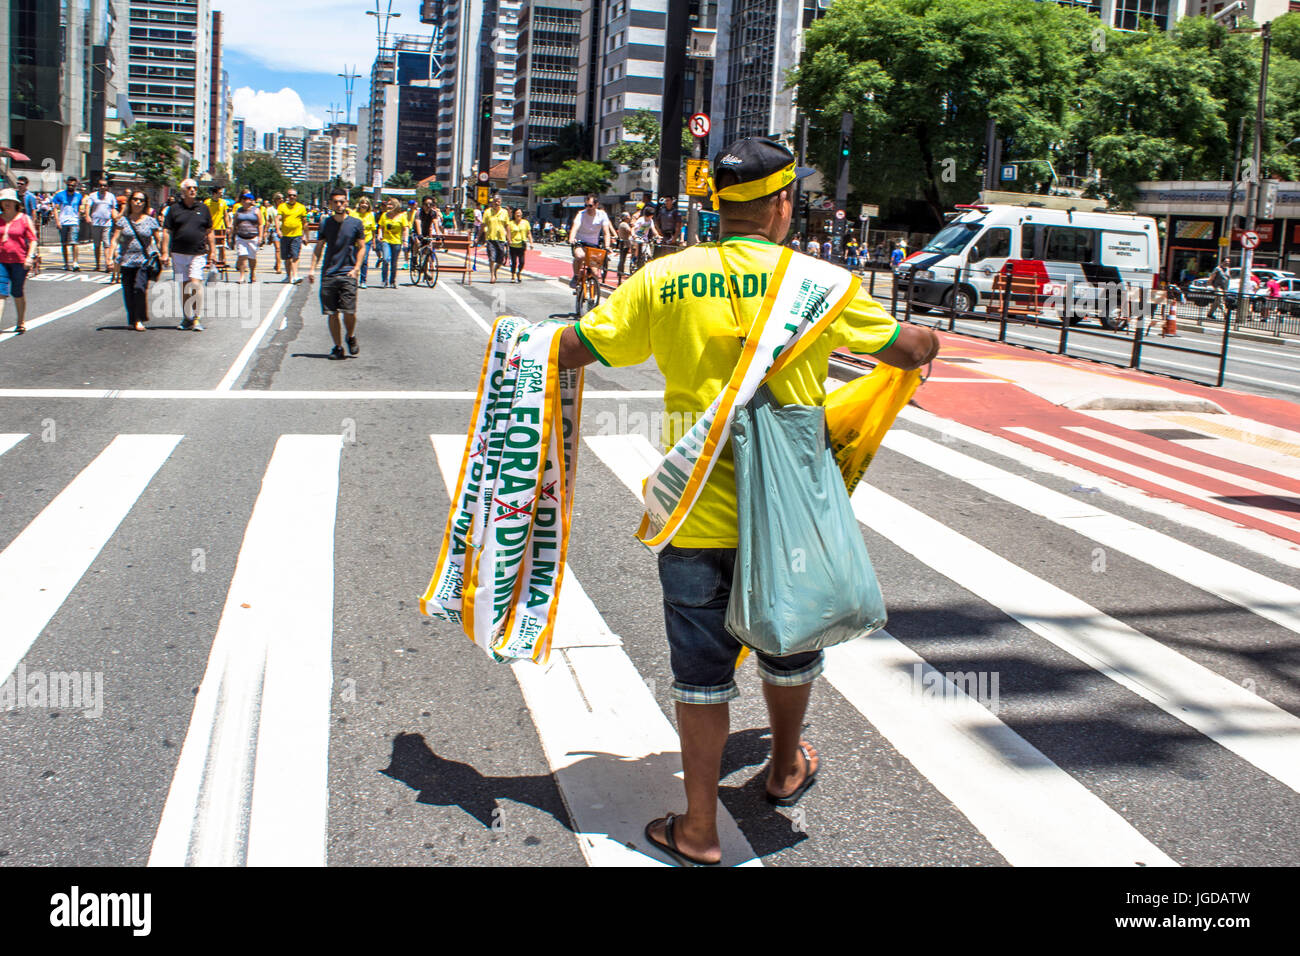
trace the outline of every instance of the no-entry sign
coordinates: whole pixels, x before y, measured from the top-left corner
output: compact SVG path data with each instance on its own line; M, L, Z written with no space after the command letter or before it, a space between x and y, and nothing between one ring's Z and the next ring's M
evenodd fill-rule
M1241 242L1243 249L1252 250L1258 247L1259 243L1259 235L1255 232L1249 231L1242 234L1241 238Z
M696 113L689 118L688 125L690 133L697 138L703 138L709 134L711 127L711 121L707 114L701 113Z

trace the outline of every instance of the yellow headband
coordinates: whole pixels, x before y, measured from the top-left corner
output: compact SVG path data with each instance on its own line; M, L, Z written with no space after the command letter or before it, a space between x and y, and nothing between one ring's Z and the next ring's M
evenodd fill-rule
M788 166L762 179L735 184L719 191L716 187L712 174L708 178L708 185L710 190L713 210L717 211L720 207L719 199L735 202L743 202L767 196L788 185L796 179L796 164L792 161Z

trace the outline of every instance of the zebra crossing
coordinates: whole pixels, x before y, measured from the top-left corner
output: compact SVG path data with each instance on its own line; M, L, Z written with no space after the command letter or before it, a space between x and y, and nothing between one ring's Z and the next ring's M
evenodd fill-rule
M1040 654L1078 668L1051 706L1083 716L1093 703L1121 701L1134 722L1179 728L1178 739L1239 795L1238 815L1260 812L1265 830L1300 817L1300 723L1295 702L1300 620L1300 558L1285 511L1300 485L1292 474L1255 469L1172 443L1160 450L1105 429L982 431L909 407L887 438L870 478L852 497L887 594L955 594L1006 635L987 654ZM147 854L150 865L322 865L330 863L332 726L337 692L336 556L348 452L339 434L281 434L265 460L245 463L263 476L251 512L235 515L238 557L195 696L174 703L190 713ZM1133 764L1152 791L1128 799L1086 759L1097 743L1084 735L1066 748L1026 717L1027 694L1003 677L1000 707L997 668L952 670L953 655L917 637L906 613L888 631L832 649L809 716L815 733L832 702L850 708L861 724L826 726L817 741L834 774L836 746L873 730L900 755L910 776L942 797L946 809L1011 865L1169 866L1198 861L1151 816L1173 798L1158 790L1168 757ZM554 651L549 666L509 665L582 856L589 865L662 865L640 836L644 821L680 805L680 759L665 689L645 675L663 671L662 622L646 620L620 635L608 622L618 598L587 560L581 573L567 569ZM59 608L77 600L95 562L118 547L123 521L188 437L180 434L117 434L0 551L0 682L42 641ZM905 467L950 495L1015 514L1021 535L1049 534L1111 556L1155 591L1168 585L1191 590L1238 625L1229 652L1258 632L1273 642L1273 679L1257 687L1219 669L1145 620L1084 594L1072 575L1048 573L1006 553L1007 528L955 528L930 495L886 479ZM572 549L634 549L622 524L657 453L641 435L589 434L580 460L578 502L595 486L621 489L622 499L588 503L606 542L574 540ZM461 435L432 434L421 447L404 447L443 479L425 529L436 535L463 447ZM719 814L726 864L762 865L765 844L742 809L724 801ZM420 581L429 571L394 556L383 572ZM31 436L0 433L0 468ZM862 812L872 800L866 783L859 803L818 809L819 816ZM1176 499L1149 494L1151 480L1183 482ZM437 643L461 640L442 626L422 631ZM377 740L373 763L382 768L389 741ZM1290 836L1269 853L1295 856ZM1242 847L1242 858L1270 858L1262 848ZM950 638L971 639L955 616Z

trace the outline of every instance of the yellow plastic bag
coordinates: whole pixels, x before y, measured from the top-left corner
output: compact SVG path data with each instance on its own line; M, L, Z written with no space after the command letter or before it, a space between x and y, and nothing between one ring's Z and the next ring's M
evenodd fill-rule
M841 471L847 490L851 494L875 455L884 436L902 408L908 403L921 382L921 370L905 371L880 363L873 372L841 387L828 396L824 406L834 454Z

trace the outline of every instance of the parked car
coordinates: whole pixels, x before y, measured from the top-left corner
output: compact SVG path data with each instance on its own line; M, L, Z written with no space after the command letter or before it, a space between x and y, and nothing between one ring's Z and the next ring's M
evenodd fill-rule
M1188 284L1186 291L1188 300L1198 305L1207 305L1213 300L1214 290L1209 277L1199 278ZM1289 271L1263 267L1251 269L1252 273L1261 281L1260 291L1267 295L1263 284L1270 278L1276 277L1283 282L1284 293L1288 287L1285 281L1297 278L1297 274ZM1230 285L1225 294L1228 299L1234 302L1239 285L1240 277L1240 267L1230 267Z

